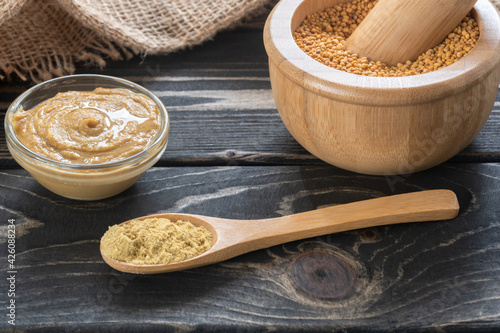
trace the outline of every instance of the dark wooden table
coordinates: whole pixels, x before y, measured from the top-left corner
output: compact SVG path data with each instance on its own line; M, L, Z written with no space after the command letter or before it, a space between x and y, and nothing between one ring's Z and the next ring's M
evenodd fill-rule
M106 69L79 68L77 73L99 73L122 77L136 82L155 92L168 108L171 118L170 142L163 158L132 188L113 198L92 202L68 200L47 191L13 161L6 148L3 127L0 135L0 226L1 230L0 327L1 331L122 332L216 331L331 332L383 331L500 332L500 94L485 128L470 146L447 163L423 172L390 177L355 174L326 164L310 155L290 136L280 119L273 100L260 26L221 33L203 45L171 55L140 57L127 61L111 63ZM407 224L353 231L294 242L247 254L222 263L181 272L148 276L119 273L105 264L99 255L99 239L110 225L139 216L161 212L184 212L239 219L254 219L280 216L353 201L407 192L440 188L456 191L461 207L460 215L452 221ZM2 119L6 108L29 85L1 83L0 104ZM9 221L15 226L15 261L10 269L7 254ZM15 326L9 324L10 301L15 300ZM7 295L13 287L16 296Z

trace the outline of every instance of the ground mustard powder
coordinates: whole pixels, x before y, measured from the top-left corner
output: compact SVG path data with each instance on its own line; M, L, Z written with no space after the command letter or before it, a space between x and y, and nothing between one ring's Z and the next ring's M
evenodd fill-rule
M101 239L101 251L108 257L117 260L137 264L164 264L182 261L196 256L210 249L212 245L212 235L210 231L203 227L198 227L189 222L180 220L173 222L166 218L149 218L141 220L132 220L129 223L111 226Z

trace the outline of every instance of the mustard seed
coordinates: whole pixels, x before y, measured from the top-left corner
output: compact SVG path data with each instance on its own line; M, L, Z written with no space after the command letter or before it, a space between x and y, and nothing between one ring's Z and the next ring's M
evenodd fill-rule
M330 8L308 15L302 23L293 34L294 40L303 51L315 60L333 68L360 75L375 76L404 76L421 74L436 70L452 64L465 56L475 45L479 36L479 27L477 21L469 14L462 21L439 45L423 53L414 61L409 60L391 67L379 61L370 60L361 55L353 54L345 48L345 41L352 33L373 7L377 4L378 0L355 0L350 2L338 4Z

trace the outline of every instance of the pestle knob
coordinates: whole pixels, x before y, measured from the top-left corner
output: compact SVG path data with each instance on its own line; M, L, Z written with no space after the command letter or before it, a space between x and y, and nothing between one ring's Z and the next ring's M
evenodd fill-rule
M473 7L477 0L380 0L346 41L346 49L370 60L383 62L391 66L411 60L415 60L420 54L442 42L445 38L463 19Z

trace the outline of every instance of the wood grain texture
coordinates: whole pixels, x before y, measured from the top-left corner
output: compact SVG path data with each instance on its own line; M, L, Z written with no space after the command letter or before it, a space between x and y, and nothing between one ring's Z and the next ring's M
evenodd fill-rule
M500 233L498 195L500 184L500 164L446 164L432 170L399 178L357 175L328 166L153 168L138 183L120 196L97 202L80 202L63 199L46 191L20 170L1 171L0 204L3 219L15 218L18 232L16 264L18 271L18 330L50 331L54 329L91 331L99 327L113 331L238 331L297 331L372 330L464 332L477 327L486 332L497 331L500 320L499 239ZM184 212L232 218L264 218L281 216L322 207L393 194L433 188L449 188L457 194L461 208L459 216L450 222L419 223L372 228L307 239L253 252L222 263L182 272L149 276L130 275L113 271L100 258L98 241L109 225L138 216L162 212ZM7 280L1 279L0 288L7 289ZM0 328L8 330L7 324L3 321ZM6 305L3 295L0 304Z
M111 63L106 69L79 68L77 73L97 73L117 76L134 81L157 93L169 111L172 123L167 150L158 165L165 166L208 165L271 165L324 164L299 145L284 126L276 109L270 86L267 56L263 46L261 29L245 29L220 34L214 40L194 49L175 54L133 59L127 62ZM500 94L497 94L496 102L486 124L473 142L452 160L459 162L500 162ZM0 83L0 118L3 119L7 106L28 86ZM0 127L0 168L17 167L5 145L4 128Z
M329 166L310 155L291 136L281 121L271 96L267 58L262 42L262 28L224 32L204 45L175 54L113 63L103 70L80 67L78 73L92 72L129 78L160 94L170 112L173 123L169 145L161 161L134 186L119 196L97 202L81 202L64 199L45 190L12 161L6 149L2 126L0 133L0 259L0 307L6 307L6 220L16 219L18 331L33 332L192 332L330 332L334 331L357 332L393 331L398 332L496 332L500 330L499 226L500 156L500 93L485 127L471 144L448 163L424 172L390 177L358 175ZM117 272L103 262L99 253L99 239L109 226L135 217L162 212L194 213L236 219L253 219L277 217L328 206L394 194L447 187L457 193L461 207L460 215L449 223L412 224L373 228L307 239L253 252L219 264L183 272L150 276L137 276ZM28 86L21 84L0 84L0 118L8 106ZM14 331L3 318L0 322L0 332Z

